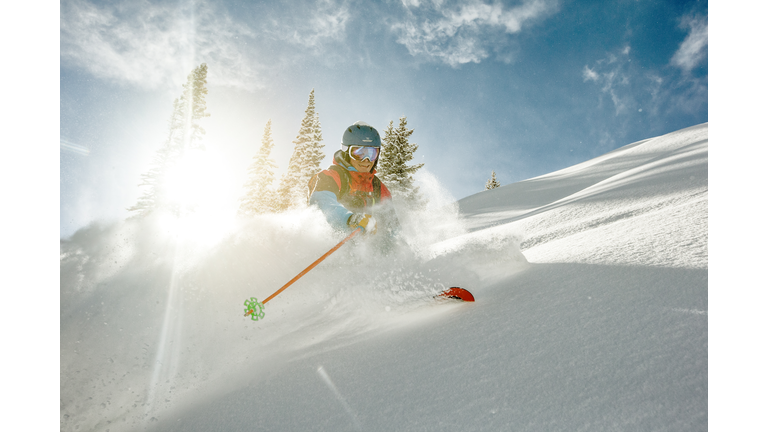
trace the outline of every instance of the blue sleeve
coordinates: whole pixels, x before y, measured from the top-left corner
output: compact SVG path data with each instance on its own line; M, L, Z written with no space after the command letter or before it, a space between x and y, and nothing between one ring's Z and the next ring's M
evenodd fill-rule
M309 205L317 205L324 215L326 219L333 228L339 230L348 230L349 228L347 224L348 219L353 213L339 203L334 193L330 191L316 191L310 196Z

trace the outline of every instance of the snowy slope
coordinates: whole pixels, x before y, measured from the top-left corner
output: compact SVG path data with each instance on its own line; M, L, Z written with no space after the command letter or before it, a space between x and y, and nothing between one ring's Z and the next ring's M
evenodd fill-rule
M339 240L313 211L244 221L215 244L158 228L153 220L84 228L61 244L61 429L65 431L442 430L590 431L639 430L687 431L707 429L707 183L708 125L704 124L627 146L568 169L470 196L454 204L428 175L421 182L434 198L426 212L400 215L406 221L408 242L384 257L363 240L347 245L269 304L265 320L255 322L242 317L243 300L254 295L262 300ZM454 283L472 289L476 303L433 303L431 294Z

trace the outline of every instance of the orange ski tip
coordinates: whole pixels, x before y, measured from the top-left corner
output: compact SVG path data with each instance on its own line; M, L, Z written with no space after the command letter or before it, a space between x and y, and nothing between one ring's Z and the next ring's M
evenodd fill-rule
M470 292L465 289L458 287L451 287L437 295L440 297L444 297L449 298L456 299L469 302L475 302L474 296Z

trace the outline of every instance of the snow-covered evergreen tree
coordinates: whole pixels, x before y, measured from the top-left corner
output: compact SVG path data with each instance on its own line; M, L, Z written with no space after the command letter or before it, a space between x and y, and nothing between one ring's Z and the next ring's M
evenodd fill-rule
M180 104L183 110L183 142L182 149L205 149L200 141L206 132L198 122L202 119L211 115L206 112L206 106L205 97L208 93L206 86L207 84L207 65L203 63L194 69L187 78L187 82L183 85L184 91L180 99Z
M395 128L392 120L385 131L382 143L382 149L377 167L377 171L379 176L389 189L394 198L399 198L412 205L419 206L423 204L424 200L418 187L414 185L413 175L425 165L423 163L407 165L413 159L415 151L419 148L417 144L409 142L409 138L415 130L407 128L407 120L404 116L399 119L399 126Z
M277 191L279 204L279 211L306 205L307 197L307 183L312 176L321 170L320 165L325 156L322 150L322 136L319 115L315 109L314 88L310 94L307 108L298 135L293 142L294 150L288 164L287 171L283 176Z
M277 165L271 157L271 152L274 146L271 129L272 122L270 118L265 127L261 145L248 170L248 178L244 186L245 192L240 201L239 213L243 215L249 215L260 214L275 211L277 204L275 201L276 196L271 186L274 180Z
M168 193L167 177L169 172L183 157L186 150L204 148L200 142L205 132L199 122L203 118L210 116L206 111L205 95L207 95L207 65L203 63L189 74L181 96L174 100L172 113L169 122L169 130L167 138L156 154L148 171L141 175L141 181L139 186L143 191L136 204L128 209L135 216L145 215L159 208L166 208L174 212L179 210L178 205Z
M148 214L153 210L159 208L161 204L167 201L166 175L168 171L177 157L174 153L174 148L169 141L166 141L161 148L157 150L150 167L148 171L142 174L139 186L143 191L136 204L126 210L130 212L134 212L133 217L142 216Z
M316 111L312 127L312 140L307 149L304 161L304 165L302 171L305 176L305 180L304 185L308 182L310 178L319 172L323 169L321 165L325 158L325 154L322 150L325 146L321 144L323 140L320 121L319 119L319 115Z
M492 178L486 181L485 189L488 190L500 187L501 185L497 180L495 171L492 171Z

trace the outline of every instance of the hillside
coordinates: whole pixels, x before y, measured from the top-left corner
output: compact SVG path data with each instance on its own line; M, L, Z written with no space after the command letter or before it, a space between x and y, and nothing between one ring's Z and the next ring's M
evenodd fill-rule
M247 219L215 239L180 233L151 220L89 226L61 242L61 431L437 430L598 431L632 430L697 431L708 429L708 124L703 124L625 146L569 168L455 201L428 175L420 180L432 201L423 213L402 212L407 242L385 256L361 240L345 246L268 305L265 320L255 322L242 317L244 298L267 296L340 240L314 211ZM476 303L434 302L431 295L452 284L472 290Z

